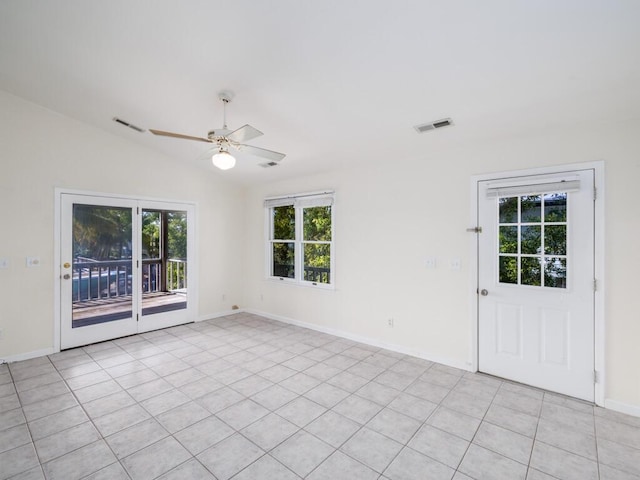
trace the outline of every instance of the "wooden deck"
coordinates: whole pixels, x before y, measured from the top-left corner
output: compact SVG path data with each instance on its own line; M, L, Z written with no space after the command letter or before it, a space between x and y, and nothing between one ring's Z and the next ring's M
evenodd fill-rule
M127 318L132 315L132 296L121 296L110 298L79 302L75 302L72 309L73 319L72 323L74 328L84 326ZM143 294L142 303L142 315L147 315L186 308L187 304L187 297L186 293L172 292L155 292Z

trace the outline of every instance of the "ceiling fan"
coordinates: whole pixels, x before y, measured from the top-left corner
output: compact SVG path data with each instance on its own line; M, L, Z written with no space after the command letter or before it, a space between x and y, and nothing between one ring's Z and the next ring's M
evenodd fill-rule
M240 151L264 158L272 162L280 162L285 156L285 154L241 143L254 139L264 134L258 130L247 124L233 131L228 129L226 122L226 106L231 100L230 94L226 92L221 92L218 96L223 103L223 126L219 129L209 131L206 138L186 135L159 130L149 129L150 132L156 135L203 142L215 144L212 157L212 161L215 166L223 170L226 170L234 167L236 163L235 159L229 152L229 147L234 148Z

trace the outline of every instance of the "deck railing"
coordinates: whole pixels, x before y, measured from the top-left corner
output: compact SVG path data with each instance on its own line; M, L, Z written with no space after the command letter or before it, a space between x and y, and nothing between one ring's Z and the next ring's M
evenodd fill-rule
M73 302L84 302L93 300L113 298L132 294L132 274L133 264L132 259L103 261L94 261L87 259L73 263ZM185 259L168 259L166 267L166 285L164 290L162 284L162 259L143 259L142 264L142 293L148 293L186 289L187 264Z
M316 267L305 266L303 270L303 279L306 281L320 283L330 283L330 268ZM274 268L273 275L276 277L291 278L294 273L294 265L274 264L273 267Z
M303 272L305 281L320 283L330 283L330 268L314 267L305 266Z

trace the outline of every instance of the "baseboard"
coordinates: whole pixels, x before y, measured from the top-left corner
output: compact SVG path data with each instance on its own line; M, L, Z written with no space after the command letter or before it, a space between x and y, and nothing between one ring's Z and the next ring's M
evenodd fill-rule
M48 349L43 349L9 356L0 358L0 364L5 363L9 363L26 360L39 357L50 355L57 352L54 348L46 348Z
M407 355L427 360L462 370L471 371L470 366L464 362L460 362L452 359L431 354L422 350L410 348L395 344L384 342L377 339L358 335L338 329L323 326L294 319L253 309L244 309L248 313L259 315L271 319L321 332L350 340Z
M216 318L245 312L245 309L233 309L231 310L223 311L210 314L201 315L194 321L199 322L209 320Z
M606 399L604 405L605 408L636 417L640 417L640 406L636 405L629 404L615 400L610 399Z

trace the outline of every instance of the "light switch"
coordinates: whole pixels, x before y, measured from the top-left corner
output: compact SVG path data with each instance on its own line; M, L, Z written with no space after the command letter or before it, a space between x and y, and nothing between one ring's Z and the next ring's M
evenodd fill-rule
M0 269L5 269L9 268L10 263L8 258L0 258Z
M38 257L26 257L26 266L29 267L39 267L40 265L40 258Z
M436 267L436 257L427 257L425 260L425 267L429 269L437 268Z

